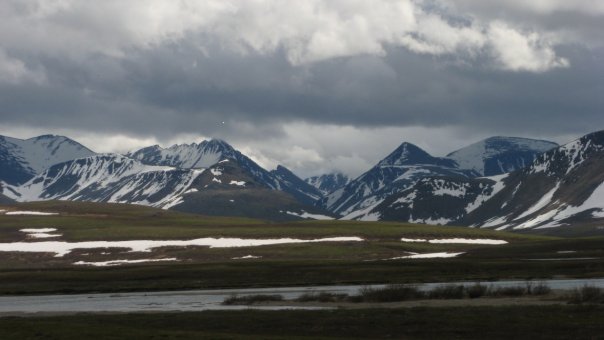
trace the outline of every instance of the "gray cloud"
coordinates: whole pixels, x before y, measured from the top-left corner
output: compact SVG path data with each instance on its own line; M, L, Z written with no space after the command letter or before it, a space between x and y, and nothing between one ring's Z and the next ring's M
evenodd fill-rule
M0 63L0 121L4 133L48 130L83 138L104 151L139 146L151 141L164 144L207 137L225 138L267 164L283 163L306 175L339 168L356 174L405 139L415 142L437 154L445 154L453 139L461 145L492 134L546 137L559 141L603 127L604 87L603 7L590 1L488 2L480 1L327 1L315 0L295 2L183 1L107 1L101 2L31 1L4 1L0 8ZM307 133L323 143L302 137ZM291 146L288 153L279 150L285 145Z

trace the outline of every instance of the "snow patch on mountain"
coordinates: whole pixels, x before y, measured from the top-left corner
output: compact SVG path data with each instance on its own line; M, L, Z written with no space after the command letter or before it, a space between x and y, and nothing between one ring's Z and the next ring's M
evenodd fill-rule
M157 165L163 165L187 169L194 168L208 168L215 164L228 158L232 158L236 157L236 151L228 144L223 141L214 139L207 141L203 141L200 143L182 144L176 145L166 148L162 148L157 145L145 148L128 154L127 156L140 161L144 164Z
M351 180L349 177L341 173L333 173L315 176L305 179L305 182L314 187L318 189L322 194L326 195L339 189L343 187L348 184Z
M23 185L5 190L5 194L18 201L57 200L74 200L119 203L127 203L147 205L164 208L174 203L175 197L179 197L186 192L193 181L204 170L182 170L164 166L148 166L129 158L120 155L110 154L105 154L75 160L55 165L46 170Z
M474 170L483 176L510 172L531 165L536 155L547 151L558 146L555 142L514 137L491 137L468 146L447 155L447 158L451 159L457 163L459 168Z

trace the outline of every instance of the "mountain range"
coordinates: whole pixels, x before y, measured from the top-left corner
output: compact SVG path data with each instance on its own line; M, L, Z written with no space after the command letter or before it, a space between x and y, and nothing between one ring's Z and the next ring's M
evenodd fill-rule
M596 232L604 211L604 132L595 132L563 146L548 141L510 137L492 137L452 152L444 157L434 157L415 145L405 142L367 171L353 180L338 172L302 179L284 166L268 171L224 141L212 140L163 148L155 145L125 154L97 154L67 137L47 135L25 140L0 136L0 178L2 190L0 201L75 200L140 204L175 210L212 215L246 216L274 220L310 218L329 218L403 221L432 224L446 224L548 233L572 228L588 234Z

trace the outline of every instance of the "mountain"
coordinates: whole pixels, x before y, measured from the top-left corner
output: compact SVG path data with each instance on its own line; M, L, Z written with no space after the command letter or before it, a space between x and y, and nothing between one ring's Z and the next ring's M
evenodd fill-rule
M333 173L310 177L306 179L305 178L305 182L319 190L324 196L330 193L343 187L349 183L351 179L347 176L341 173Z
M94 155L95 153L78 143L66 137L51 135L45 135L24 140L5 136L0 136L0 174L0 180L12 185L21 184L27 181L37 174L52 165L74 159Z
M150 146L128 154L126 156L137 160L144 164L153 165L157 165L191 169L192 168L207 168L217 163L223 159L229 158L233 159L237 158L237 151L228 144L221 140L214 139L207 141L203 141L198 144L197 143L174 145L168 148L162 148L158 145Z
M307 184L287 169L281 166L272 172L266 170L222 140L213 139L199 143L177 145L164 149L158 146L147 147L127 155L127 156L140 161L145 165L168 166L187 169L202 168L208 168L218 163L222 160L228 160L237 164L259 183L270 189L283 191L292 195L302 203L312 205L322 196L320 192Z
M444 158L433 157L420 148L410 143L405 142L371 169L343 187L329 194L319 203L328 210L341 216L345 219L354 219L375 207L390 195L403 191L416 183L419 179L430 176L453 176L472 177L477 175L475 172L456 168L457 164L452 160Z
M305 204L286 191L273 189L257 178L238 162L233 160L226 159L212 166L197 177L190 186L178 199L178 204L173 205L172 209L184 212L198 213L208 215L252 217L273 220L296 220L308 217L318 219L331 219L330 213L309 204ZM278 168L280 174L289 174L288 170L284 168Z
M0 184L0 204L10 204L15 202L14 200L8 197L1 193L5 189L3 189L4 187L1 182Z
M385 220L403 220L423 223L460 225L518 231L530 230L543 233L572 233L589 235L597 232L604 221L604 130L584 136L572 142L539 155L530 166L507 174L483 178L437 177L424 178L413 186L388 198L362 216L366 218Z
M419 180L413 185L407 189L390 196L371 209L358 216L357 219L364 220L379 220L402 221L414 223L447 225L445 224L460 224L459 221L501 190L504 186L502 181L508 175L501 175L487 178L473 178L458 176L448 176L426 177Z
M457 163L457 167L464 169L470 169L475 171L482 176L492 176L510 172L530 165L535 159L537 155L552 149L559 145L548 141L514 137L491 137L450 153L446 157L453 160Z
M505 186L492 198L461 220L463 224L514 230L535 229L542 230L564 226L592 226L595 230L604 219L604 130L590 134L540 155L530 167L511 173L504 181Z
M3 194L18 201L59 200L70 200L140 204L166 208L174 204L178 195L185 191L201 171L197 170L187 170L158 166L149 166L132 159L119 155L107 154L87 157L61 163L52 166L22 185L18 186L5 186Z
M307 183L301 179L288 169L283 166L279 165L276 169L271 171L271 174L278 179L279 189L288 193L295 197L299 201L305 204L314 205L323 195L321 191Z

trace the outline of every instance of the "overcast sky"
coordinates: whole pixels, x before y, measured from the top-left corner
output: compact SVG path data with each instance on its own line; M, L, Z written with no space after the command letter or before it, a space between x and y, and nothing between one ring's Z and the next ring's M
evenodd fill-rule
M280 162L302 176L337 170L357 176L406 140L438 156L488 136L505 135L541 138L563 143L604 126L604 0L517 0L495 1L473 0L209 0L205 1L149 0L4 0L0 2L0 134L24 138L47 133L64 134L99 152L120 152L148 145L198 142L206 138L222 138L270 169Z

